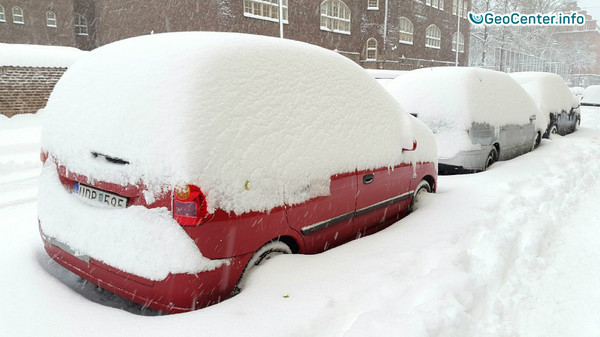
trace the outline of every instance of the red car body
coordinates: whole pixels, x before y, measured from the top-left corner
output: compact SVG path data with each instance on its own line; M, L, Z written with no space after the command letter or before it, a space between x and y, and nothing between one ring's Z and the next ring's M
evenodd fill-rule
M123 271L86 256L77 256L66 246L49 238L42 233L46 251L52 258L67 269L103 288L142 305L168 313L184 312L214 304L230 297L244 269L255 252L264 244L276 239L285 242L295 253L308 254L319 253L359 237L373 233L396 222L408 213L414 194L414 190L421 181L426 180L434 190L437 176L434 163L418 163L416 168L409 164L404 164L391 169L385 168L340 174L331 177L330 195L314 198L297 205L276 208L268 212L252 212L238 215L216 210L209 220L197 226L183 226L184 230L194 241L204 256L210 259L230 259L228 263L216 269L196 274L171 274L162 281L152 281ZM140 205L150 208L165 207L172 212L173 192L149 205L143 197L143 186L122 186L107 182L98 181L90 186L129 198L127 206ZM56 165L62 185L71 191L75 183L88 183L87 177L69 172L64 166Z

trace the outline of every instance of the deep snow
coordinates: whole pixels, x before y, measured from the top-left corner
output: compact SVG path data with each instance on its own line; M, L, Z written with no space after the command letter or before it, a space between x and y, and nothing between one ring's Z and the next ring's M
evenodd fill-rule
M71 47L38 45L18 44L0 43L0 66L36 67L62 67L66 68L72 65L78 59L88 53L79 49Z
M414 213L382 232L314 256L278 256L255 270L241 294L217 305L190 313L156 317L139 316L140 308L80 280L51 261L45 253L37 231L36 208L36 177L41 167L38 160L39 128L35 116L18 116L12 120L0 119L0 238L2 274L0 281L0 336L128 336L132 335L227 336L600 336L600 251L597 246L600 229L600 179L600 109L586 108L582 112L582 127L573 134L544 141L535 151L509 161L495 163L489 171L470 175L440 177L438 193L426 197Z

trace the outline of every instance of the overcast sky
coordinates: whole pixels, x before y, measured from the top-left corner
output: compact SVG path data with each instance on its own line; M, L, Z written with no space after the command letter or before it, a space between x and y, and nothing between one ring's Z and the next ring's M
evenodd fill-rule
M594 19L599 20L600 20L600 0L578 0L578 4L580 8L584 9L590 14L591 14Z

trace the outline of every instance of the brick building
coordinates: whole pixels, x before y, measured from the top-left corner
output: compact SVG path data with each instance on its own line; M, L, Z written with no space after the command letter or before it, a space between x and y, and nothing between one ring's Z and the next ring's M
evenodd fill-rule
M465 15L470 7L470 0L387 0L282 0L283 34L285 38L303 41L337 51L367 68L402 69L455 64L457 39L460 65L466 65L468 58L470 27ZM158 1L108 0L65 0L43 1L21 0L0 0L0 42L72 46L87 50L128 37L161 32L205 30L249 33L276 36L280 35L278 0L180 0ZM456 31L460 20L460 33Z
M566 5L565 12L575 11L585 16L585 24L578 26L567 26L557 27L557 31L553 33L553 47L561 51L559 56L565 64L569 74L572 85L585 86L592 84L600 84L600 29L596 20L584 10L582 10L578 7L577 2L571 2Z

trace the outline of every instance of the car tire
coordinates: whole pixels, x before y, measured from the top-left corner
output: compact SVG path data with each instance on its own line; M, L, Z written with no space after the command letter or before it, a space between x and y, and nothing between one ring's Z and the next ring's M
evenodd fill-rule
M550 129L549 132L549 138L551 138L553 134L554 135L558 133L558 129L556 125L557 124L553 124Z
M498 160L498 152L496 148L497 147L493 147L488 155L486 159L485 166L484 170L486 170L494 163Z
M236 295L241 292L244 287L248 277L251 273L254 268L264 263L264 262L277 255L288 254L292 254L292 250L285 242L274 240L267 243L257 250L249 261L241 275L239 280L232 292L232 296Z
M422 180L417 187L413 193L413 195L410 206L409 205L408 213L410 213L414 211L415 210L415 206L418 204L420 196L424 193L430 193L432 192L432 188L429 183L425 180Z
M534 150L539 147L539 146L541 142L541 135L538 131L536 134L536 138L535 139L531 150L533 151Z

